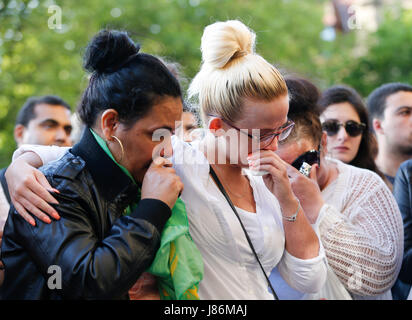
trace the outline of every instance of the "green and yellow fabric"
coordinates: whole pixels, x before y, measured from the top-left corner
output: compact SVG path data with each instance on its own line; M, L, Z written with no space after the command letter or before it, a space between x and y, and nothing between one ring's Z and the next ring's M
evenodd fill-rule
M187 214L185 206L181 199L177 199L175 205L172 209L172 215L166 223L161 235L161 242L160 247L156 254L154 261L147 271L156 276L161 299L170 300L199 300L198 289L200 281L203 279L203 262L201 254L190 235ZM97 142L108 155L131 179L135 183L135 181L126 168L116 162L105 141L92 130L90 129ZM140 200L140 193L135 203L127 208L124 214L128 216Z
M190 236L187 215L185 206L182 200L178 199L172 210L172 217L167 221L162 234L160 247L152 264L148 271L158 277L158 282L161 299L170 300L199 300L198 289L199 284L203 277L203 263L201 254Z

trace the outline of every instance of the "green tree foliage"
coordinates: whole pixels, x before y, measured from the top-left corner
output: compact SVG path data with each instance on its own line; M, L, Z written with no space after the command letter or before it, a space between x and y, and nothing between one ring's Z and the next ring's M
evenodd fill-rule
M362 81L375 71L383 80L388 69L402 59L389 60L389 51L402 43L385 44L385 37L371 49L366 57L354 59L352 52L356 44L355 33L339 34L334 42L325 42L319 37L323 27L322 19L326 0L134 0L122 0L112 1L104 0L70 1L36 0L0 0L0 167L8 164L12 153L16 146L13 137L14 122L18 111L28 97L33 95L56 94L66 100L74 110L87 81L87 75L82 68L82 53L88 41L99 29L107 27L128 30L134 39L140 43L143 51L165 57L181 64L188 79L195 75L201 64L200 41L204 26L219 20L240 19L257 33L256 51L283 70L300 74L311 78L322 88L338 82L346 82L353 85L364 93L370 89ZM397 38L407 41L406 30L395 30L389 22L385 27L387 31L378 31L388 34L391 41L395 41L391 32L396 32ZM57 22L53 5L57 5L61 10L61 28L53 28ZM404 67L397 69L393 67L390 72L396 79L396 73L403 74ZM387 54L380 56L378 45L388 48ZM405 15L405 26L410 26L410 19ZM412 55L405 53L405 62ZM377 82L371 81L366 84L372 86Z
M375 88L385 83L392 82L399 82L412 83L412 11L402 11L399 16L388 13L384 21L376 32L369 37L366 45L369 49L367 54L357 59L356 63L352 64L347 75L342 78L344 82L356 88L365 97L371 93Z

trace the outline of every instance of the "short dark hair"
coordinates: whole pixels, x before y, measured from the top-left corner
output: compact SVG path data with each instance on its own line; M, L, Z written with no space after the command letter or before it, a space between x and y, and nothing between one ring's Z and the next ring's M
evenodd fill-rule
M44 104L54 106L62 106L71 111L70 105L61 98L57 96L53 95L46 95L44 96L36 97L32 97L28 98L19 112L16 121L16 125L22 125L26 128L30 121L36 117L35 110L36 105Z
M92 74L88 86L84 92L78 110L81 120L89 127L93 127L97 117L101 112L109 108L115 109L119 115L119 121L129 126L147 114L159 99L168 96L181 98L181 89L177 80L163 63L157 58L149 54L139 53L140 46L132 40L125 31L111 30L106 29L99 32L88 44L84 57L84 68Z
M412 86L408 84L404 83L388 83L383 85L382 85L374 90L369 96L367 100L367 107L371 116L371 120L374 118L383 119L384 111L386 107L386 101L387 97L391 95L401 91L412 92Z
M306 79L295 76L286 76L285 79L289 94L289 107L288 118L295 122L295 128L287 139L287 141L298 139L303 136L312 141L315 145L319 145L321 143L322 135L322 128L319 117L319 108L317 104L320 95L320 91L313 83Z

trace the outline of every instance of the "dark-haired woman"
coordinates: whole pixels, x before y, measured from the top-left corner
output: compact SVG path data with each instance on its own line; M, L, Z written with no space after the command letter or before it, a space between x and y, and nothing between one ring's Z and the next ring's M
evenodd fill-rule
M323 92L319 100L320 116L323 129L327 135L327 139L328 151L330 156L343 162L361 168L368 169L378 174L385 181L385 177L377 167L373 157L375 143L373 134L369 129L368 113L361 96L352 88L346 86L338 85L329 88Z
M329 266L328 278L324 287L316 294L304 296L292 290L284 298L295 297L304 297L308 299L391 299L391 289L400 270L403 251L403 235L402 220L395 199L383 181L373 172L346 164L338 160L325 157L327 153L326 133L322 133L317 104L319 92L315 85L307 80L298 78L290 78L286 81L291 98L288 116L295 122L295 130L285 141L280 144L277 154L288 163L295 163L296 159L304 157L310 167L305 168L310 172L308 178L303 175L292 179L292 189L303 205L315 207L320 200L324 202L319 211L315 224L326 252ZM278 287L282 286L282 281L273 274L272 279ZM307 156L314 154L314 158Z
M152 154L161 143L152 139L154 131L160 129L172 135L176 121L180 120L182 112L182 98L178 82L161 62L153 56L139 52L139 48L124 32L102 31L91 42L85 54L85 68L92 73L89 84L82 97L79 113L87 127L80 142L61 158L41 169L48 181L43 183L60 191L52 195L58 203L48 194L44 196L53 203L52 216L60 219L51 223L44 223L27 216L35 227L24 221L15 209L11 212L5 228L2 246L2 258L5 268L5 279L0 292L3 299L116 299L127 298L128 291L141 275L152 263L160 244L160 234L184 185L164 156L171 150L170 140L162 142L163 149L158 151L160 156L152 163ZM26 208L33 213L37 212L30 204ZM21 207L16 203L16 210L26 211ZM23 198L20 203L28 203Z

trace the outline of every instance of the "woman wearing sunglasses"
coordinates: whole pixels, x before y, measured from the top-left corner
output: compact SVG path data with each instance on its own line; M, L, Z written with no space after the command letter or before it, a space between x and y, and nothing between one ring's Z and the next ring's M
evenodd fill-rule
M215 22L205 28L201 43L203 66L190 85L189 94L198 99L202 118L206 132L205 137L188 144L173 136L173 166L185 186L180 198L185 202L189 223L190 233L201 253L204 265L204 275L199 287L199 298L204 299L272 299L276 296L275 290L268 291L269 282L268 275L276 265L285 280L291 287L303 292L316 292L322 287L326 277L326 261L323 248L312 225L316 220L319 208L314 206L303 206L293 193L290 180L301 175L298 171L280 159L275 153L279 142L289 135L294 125L287 117L289 100L288 91L284 80L278 70L254 52L255 34L240 21ZM14 180L21 180L23 174L15 163L9 167ZM31 193L23 183L17 197L22 198ZM9 180L12 198L19 188L18 183ZM244 168L256 173L255 163L265 175L244 174ZM321 199L317 199L317 206L323 205ZM48 148L36 150L39 154Z
M320 118L322 123L323 130L327 135L328 152L331 157L357 167L371 170L378 174L382 179L386 180L383 174L376 166L373 156L374 136L370 131L367 110L360 96L354 89L344 86L333 86L323 92L320 98L319 103L321 114Z
M319 158L304 156L311 166L310 179L301 174L300 179L295 179L292 185L295 194L300 200L302 205L307 206L306 201L314 206L320 197L324 203L319 212L316 225L319 229L320 239L325 249L329 267L326 285L314 295L304 295L293 290L283 290L283 298L330 299L392 299L391 290L401 266L403 251L403 231L401 215L392 194L380 178L373 172L346 164L336 159L326 157L327 152L326 135L322 130L317 104L319 92L315 85L305 79L287 78L286 81L291 98L288 117L295 122L295 130L287 139L279 143L278 155L288 163L292 163L312 150L317 150ZM276 287L284 288L282 279L274 272L271 277Z

